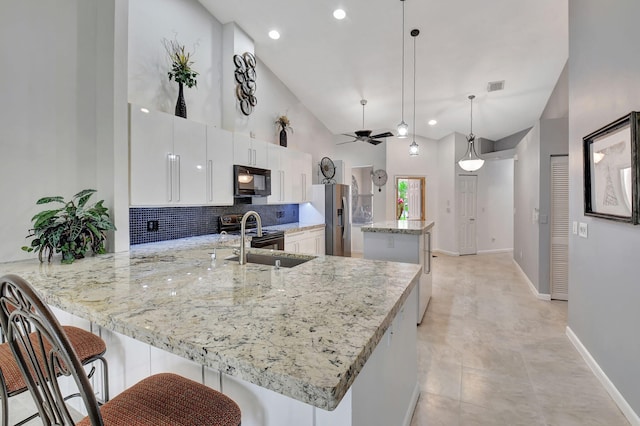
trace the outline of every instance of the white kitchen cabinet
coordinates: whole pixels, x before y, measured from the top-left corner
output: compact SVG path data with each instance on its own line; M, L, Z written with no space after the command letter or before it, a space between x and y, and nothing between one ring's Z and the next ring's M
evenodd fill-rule
M290 202L297 203L302 203L311 201L312 169L312 159L310 154L296 151L290 151L289 161L291 172L292 198Z
M268 168L268 146L272 145L267 142L255 139L243 134L235 133L233 135L233 154L234 164L263 168Z
M434 222L412 221L387 221L361 227L363 235L363 255L364 259L382 260L420 264L422 268L418 290L417 323L420 324L428 305L432 292L431 255L431 234Z
M297 232L285 234L285 251L296 253L314 255L325 255L325 232L324 228L319 228L317 229L305 230Z
M291 202L292 197L291 192L292 188L291 183L291 175L289 155L289 150L278 145L271 144L268 148L268 167L271 171L271 191L272 195L267 198L267 204L281 204Z
M170 201L178 204L193 205L204 204L206 193L206 125L174 116L173 147L173 181L172 188L173 194Z
M162 112L148 110L136 105L130 104L130 204L134 206L181 205L196 205L205 203L206 189L206 125L191 121Z
M170 189L169 155L173 152L173 117L163 112L144 110L138 105L130 104L129 116L130 134L130 204L135 206L146 205L160 205L169 203Z
M231 132L209 125L206 129L206 156L207 160L206 167L206 203L214 205L233 205L234 200L233 193L233 137Z
M309 201L311 197L312 167L312 160L310 154L289 149L275 145L271 145L268 150L268 167L271 171L272 195L267 199L267 204L300 203Z

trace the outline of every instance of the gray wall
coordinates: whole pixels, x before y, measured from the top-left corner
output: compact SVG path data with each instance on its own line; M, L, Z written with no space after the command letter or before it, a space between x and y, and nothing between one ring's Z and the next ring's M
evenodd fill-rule
M516 151L517 159L514 163L514 259L536 288L538 287L539 261L539 233L538 224L532 221L533 211L539 207L540 185L540 170L539 166L540 146L540 126L538 122L517 146Z
M637 44L637 18L640 14L640 3L636 0L622 0L604 2L600 0L569 0L569 112L570 198L570 220L584 222L588 224L588 239L570 235L569 326L636 413L640 412L640 340L638 336L640 289L637 267L640 245L640 227L583 216L583 195L582 137L633 110L640 110L640 57Z
M541 116L541 119L567 118L569 115L569 104L568 102L569 80L568 61L564 66L557 83L553 91Z
M500 151L515 148L519 143L527 134L531 129L531 127L528 128L513 134L494 142L494 151Z

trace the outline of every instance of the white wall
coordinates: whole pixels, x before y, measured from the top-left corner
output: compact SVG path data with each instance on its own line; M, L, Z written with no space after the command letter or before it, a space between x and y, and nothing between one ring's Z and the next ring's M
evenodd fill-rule
M636 425L640 420L637 415L640 411L640 342L637 331L640 320L640 288L637 269L640 227L611 221L583 216L583 186L582 137L632 111L640 111L640 55L637 54L637 18L640 14L640 3L636 0L618 0L614 2L603 2L599 0L569 0L569 156L570 220L588 224L588 239L570 235L569 244L569 325L574 332L635 413Z
M173 113L177 96L177 83L169 81L166 74L168 66L161 40L175 36L189 49L195 45L194 67L200 74L197 88L184 89L189 119L209 123L243 134L253 134L255 138L275 144L279 143L279 127L274 123L277 117L285 113L290 119L293 132L288 134L288 147L311 154L314 167L314 183L318 183L315 172L316 165L323 156L333 157L335 147L332 134L297 98L259 58L260 52L255 52L257 58L256 75L256 90L257 104L250 116L243 116L235 100L235 87L223 87L223 64L231 62L222 57L225 43L235 43L238 49L253 51L251 39L235 24L226 24L235 40L223 40L223 25L196 0L135 0L130 5L129 101ZM223 96L229 105L223 110Z
M179 85L174 81L169 81L167 73L171 68L162 40L167 39L172 40L176 39L192 54L193 69L198 72L197 87L184 88L188 119L220 126L222 110L221 95L222 41L222 25L196 0L134 0L129 3L129 52L128 57L129 101L152 109L174 114Z
M501 160L487 160L481 169L476 172L478 176L477 201L477 214L476 218L477 228L477 253L486 253L513 250L513 224L514 164L513 159L503 159Z
M387 170L389 181L383 189L386 194L385 216L388 221L396 218L395 195L395 177L400 176L412 176L425 177L426 185L425 198L426 220L435 220L437 229L438 223L439 177L438 152L438 142L431 139L416 137L416 141L419 145L419 155L414 157L409 156L409 146L412 140L411 138L403 139L390 139L387 143L386 150ZM439 233L436 228L434 234ZM437 236L433 239L437 241Z
M34 257L20 250L31 225L31 217L48 206L36 206L34 201L43 196L58 195L69 197L86 187L99 190L92 200L105 199L105 206L114 207L114 168L101 166L122 160L112 148L123 140L122 125L115 125L123 116L115 104L122 87L114 87L114 50L117 43L113 36L115 16L121 1L63 0L53 3L34 0L2 2L0 6L0 50L3 54L0 60L0 90L3 100L0 110L0 134L5 160L0 171L0 192L3 198L3 207L0 211L0 262ZM112 213L117 225L122 217Z
M450 254L458 254L456 215L456 166L454 166L456 161L455 152L456 139L462 135L454 133L438 141L438 173L439 177L438 208L438 221L436 224L436 233L434 241L434 248Z

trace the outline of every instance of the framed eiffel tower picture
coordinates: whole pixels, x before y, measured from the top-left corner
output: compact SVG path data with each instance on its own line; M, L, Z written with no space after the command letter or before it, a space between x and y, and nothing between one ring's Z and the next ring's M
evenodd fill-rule
M640 185L640 156L638 139L640 135L640 112L633 112L599 129L583 138L584 170L584 215L630 223L635 225L640 223L640 203L638 197L638 189Z

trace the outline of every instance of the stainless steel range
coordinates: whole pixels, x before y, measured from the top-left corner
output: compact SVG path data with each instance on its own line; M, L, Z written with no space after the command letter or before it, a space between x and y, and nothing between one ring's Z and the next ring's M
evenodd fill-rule
M258 238L256 228L256 219L252 216L248 216L246 224L246 236L251 236L251 247L278 250L284 250L284 231L262 230L262 236ZM241 223L243 214L226 214L219 217L219 232L225 232L232 235L240 235Z

